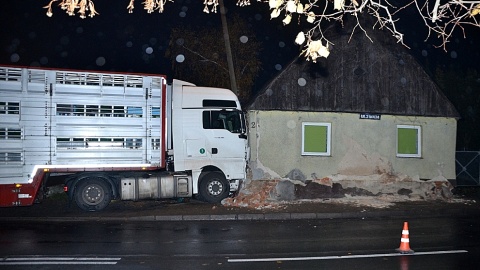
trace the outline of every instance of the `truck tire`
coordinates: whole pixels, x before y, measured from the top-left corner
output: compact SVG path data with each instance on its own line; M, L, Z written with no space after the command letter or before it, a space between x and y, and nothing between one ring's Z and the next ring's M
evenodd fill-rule
M230 186L228 182L223 174L218 172L211 172L206 174L200 179L200 183L199 188L200 198L205 201L212 203L219 203L225 198L229 195Z
M85 211L98 211L102 210L107 207L110 202L112 198L112 191L109 185L106 181L101 178L95 177L91 177L81 181L76 185L75 190L74 198L76 203L79 208Z

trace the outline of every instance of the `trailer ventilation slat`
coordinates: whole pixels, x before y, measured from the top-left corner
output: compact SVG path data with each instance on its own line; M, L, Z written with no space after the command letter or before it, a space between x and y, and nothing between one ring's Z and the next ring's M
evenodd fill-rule
M31 83L39 83L44 84L46 81L46 75L45 71L37 70L29 70L28 75L28 82Z
M21 69L22 68L12 68L2 67L4 68L0 68L0 80L3 81L21 81L22 74Z

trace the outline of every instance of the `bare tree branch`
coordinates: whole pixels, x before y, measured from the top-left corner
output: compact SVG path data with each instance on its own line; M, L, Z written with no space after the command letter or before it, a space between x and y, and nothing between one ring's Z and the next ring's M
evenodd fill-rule
M198 52L191 49L183 45L181 45L181 47L194 54L200 57L202 62L207 62L212 63L217 66L219 67L227 73L229 72L228 69L216 61L210 59L204 56Z
M367 34L360 21L358 15L362 13L367 13L375 19L374 27L385 29L390 32L397 42L405 46L404 35L397 26L399 20L401 16L399 12L414 4L419 16L423 22L423 26L428 29L427 39L434 35L441 40L438 46L446 50L446 46L456 30L462 31L465 36L465 26L480 28L480 23L478 17L480 13L480 0L414 0L396 7L387 0L258 0L255 2L268 3L271 18L283 18L282 23L289 24L294 16L298 16L299 23L306 23L311 25L309 30L298 34L295 42L305 47L301 52L308 60L315 61L319 57L328 57L332 43L325 34L325 22L335 21L343 24L344 16L349 15L355 17L357 23L354 29L359 29ZM82 19L87 16L92 17L99 14L94 7L93 0L51 0L46 7L48 17L53 17L52 4L59 1L58 6L72 17L77 13ZM142 4L147 13L151 13L155 11L163 12L167 2L174 2L174 0L143 0ZM204 13L217 12L218 0L204 0ZM237 6L249 6L252 0L237 0ZM130 0L127 8L129 13L133 12L136 0Z

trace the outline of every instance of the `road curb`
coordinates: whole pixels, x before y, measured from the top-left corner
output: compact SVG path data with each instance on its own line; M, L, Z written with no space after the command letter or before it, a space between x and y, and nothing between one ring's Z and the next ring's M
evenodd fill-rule
M217 214L205 214L197 215L193 214L183 215L165 215L129 216L99 216L73 217L69 216L65 217L0 217L0 222L24 221L39 222L78 222L82 221L99 222L111 222L115 221L128 222L139 222L202 221L263 221L284 220L345 219L385 218L395 219L418 218L453 217L463 217L476 216L480 215L480 207L473 209L464 209L460 208L446 209L427 209L423 208L417 209L393 210L387 210L367 211L361 210L357 212L342 212L322 213L318 212L300 213L296 212L256 213Z

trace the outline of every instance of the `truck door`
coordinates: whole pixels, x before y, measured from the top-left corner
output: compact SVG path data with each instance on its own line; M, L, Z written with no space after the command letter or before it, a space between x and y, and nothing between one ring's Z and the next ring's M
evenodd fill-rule
M210 131L212 136L208 136L206 146L211 154L211 158L219 161L220 162L227 162L240 168L244 168L245 162L245 156L247 144L244 116L242 112L235 109L229 110L213 110L204 110L202 116L203 124L203 128Z

